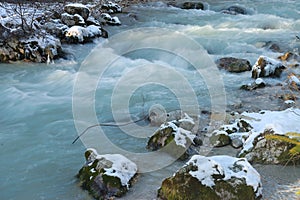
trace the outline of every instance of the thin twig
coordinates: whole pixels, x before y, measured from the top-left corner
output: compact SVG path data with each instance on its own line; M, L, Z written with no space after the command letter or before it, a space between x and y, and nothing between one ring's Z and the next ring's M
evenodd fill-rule
M121 124L107 123L101 123L93 125L90 126L85 129L80 135L76 137L74 141L71 143L73 144L83 135L90 129L98 126L105 126L118 127L125 126L135 123L142 121L148 118L148 116L146 116L142 118L135 121L125 123Z

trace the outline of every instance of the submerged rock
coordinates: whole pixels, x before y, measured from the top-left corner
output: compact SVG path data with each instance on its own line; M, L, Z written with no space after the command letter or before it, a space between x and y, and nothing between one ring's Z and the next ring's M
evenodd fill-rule
M182 9L198 9L203 10L204 8L204 7L203 3L194 1L189 1L191 2L185 2L181 4L178 5L178 7L180 7Z
M110 199L114 197L119 197L123 195L127 192L133 181L137 173L137 165L125 157L121 155L117 154L113 154L99 155L95 149L88 149L85 153L86 163L80 170L77 176L79 178L81 187L89 192L94 198L99 199Z
M251 70L251 66L249 61L245 59L241 59L230 57L224 57L226 58L222 58L216 61L217 66L222 69L224 69L230 72L235 72L237 73L246 71L250 71Z
M250 90L255 90L259 88L263 88L267 85L266 84L263 79L259 78L257 78L253 83L246 85L242 85L240 89L247 90L252 91Z
M262 185L260 176L256 170L250 165L246 159L236 158L228 156L220 156L206 157L198 155L195 155L180 169L171 177L165 179L162 183L161 187L158 191L158 197L169 200L178 199L192 200L195 199L212 199L216 200L233 199L242 199L247 200L260 199L262 195Z
M286 68L282 63L271 58L269 58L265 56L260 56L252 68L252 78L267 77L280 77L281 74L284 69Z
M247 14L246 8L239 6L238 6L234 5L236 6L231 6L226 9L222 10L222 13L234 15L240 14L245 15Z

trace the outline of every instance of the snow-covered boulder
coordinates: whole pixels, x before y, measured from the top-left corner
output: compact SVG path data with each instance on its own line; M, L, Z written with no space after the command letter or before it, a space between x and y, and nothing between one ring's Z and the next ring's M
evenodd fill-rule
M233 199L260 199L262 195L262 189L261 178L257 171L250 165L246 159L242 158L236 158L228 156L220 156L206 157L198 155L194 155L188 162L171 177L165 179L162 183L161 187L158 191L158 196L162 199L212 199L216 200Z
M167 152L176 157L180 157L180 159L185 159L189 156L187 151L189 148L191 144L193 144L195 139L199 141L199 138L192 132L181 127L181 126L192 129L191 128L193 127L190 126L193 122L191 118L186 115L186 117L182 119L179 120L175 120L162 124L158 130L152 135L148 141L147 146L147 148L154 151L157 150L164 148ZM198 144L201 143L197 141L196 143Z
M291 88L298 91L300 90L300 80L299 78L300 76L298 76L295 74L292 73L288 75L288 83L290 87Z
M88 42L93 38L102 36L102 34L101 27L93 25L91 25L85 28L80 26L73 26L66 31L65 36L66 37L68 42L73 43L79 43Z
M109 25L121 25L121 22L117 16L112 17L112 16L107 13L103 13L102 12L101 17L105 22L106 23Z
M85 19L84 21L83 17L78 14L76 14L72 15L67 13L63 13L61 16L61 22L66 25L70 27L76 25L84 26L85 24Z
M101 9L101 10L107 13L121 13L122 11L122 10L121 6L117 4L110 1L109 2L102 4Z
M252 68L252 78L267 77L280 77L281 74L285 67L281 62L265 56L260 56Z
M251 70L251 66L249 61L245 59L241 59L232 57L225 57L216 61L217 66L221 69L224 69L230 72L234 72L238 73L240 72L249 71Z
M65 5L64 10L66 12L71 15L73 15L77 14L81 16L84 20L88 19L89 15L90 15L90 11L88 7L82 4L78 3L73 3Z
M137 165L125 157L119 154L111 154L99 155L95 149L87 149L85 153L86 163L80 170L77 176L79 178L81 187L86 190L88 190L93 197L97 199L109 199L115 197L119 197L125 194L128 190L132 183L134 178L137 174Z

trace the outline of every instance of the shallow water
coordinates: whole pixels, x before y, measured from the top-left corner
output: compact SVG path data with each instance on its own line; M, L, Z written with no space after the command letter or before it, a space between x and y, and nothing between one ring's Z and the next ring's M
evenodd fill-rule
M93 96L79 98L79 108L94 109L97 122L113 122L111 99L116 84L126 76L126 81L137 79L142 82L144 73L157 75L152 84L139 86L132 92L128 102L129 108L122 105L127 94L127 90L117 92L115 110L120 123L129 121L126 108L133 121L146 115L151 107L156 104L161 104L168 112L180 108L180 100L174 91L184 93L185 89L182 85L181 78L175 79L167 73L161 74L151 71L141 72L137 67L147 65L168 67L169 71L180 72L191 83L193 92L196 93L199 110L210 110L213 103L204 77L198 74L194 66L170 52L145 49L124 54L106 70L101 78L96 76L97 66L91 66L83 72L80 66L94 47L98 44L103 45L103 52L108 56L110 51L116 54L146 32L141 31L130 35L128 41L117 41L117 46L105 47L105 39L100 39L95 43L84 45L65 47L74 55L72 61L58 61L55 65L23 64L19 63L7 65L0 64L0 140L1 160L0 195L2 199L91 199L88 194L79 188L75 176L84 162L83 154L85 147L80 141L71 144L81 130L94 122L87 111L79 110L80 119L74 112L74 85L82 74L86 79L82 82L80 94L89 94ZM135 28L147 27L166 28L170 30L170 34L180 33L204 46L212 60L226 56L231 56L248 59L253 64L260 54L275 58L281 54L264 47L270 41L279 45L283 51L298 51L299 44L294 35L300 35L300 1L239 1L251 15L226 15L218 12L224 8L236 4L236 1L208 1L205 11L193 10L185 10L169 7L161 3L156 3L145 6L135 6L130 8L130 16L126 13L119 15L124 25L120 27L106 27L111 35ZM294 199L295 188L299 186L300 167L263 166L255 165L262 176L264 191L264 199ZM224 81L228 109L241 102L246 105L240 109L276 109L280 107L278 100L270 101L270 92L263 98L253 98L250 94L236 90L242 85L251 82L250 73L232 74L220 71L219 79ZM130 152L145 153L146 137L154 131L155 127L148 127L146 122L142 122L138 128L108 128L104 129L106 135L112 143ZM183 163L177 162L172 165L155 172L142 174L134 187L123 199L155 199L157 190L163 178L172 175ZM179 45L188 49L188 44L174 40L165 47L173 49ZM162 84L157 84L159 80L167 79L175 89ZM145 160L145 163L164 164L164 160ZM284 80L267 79L268 83L273 85ZM109 153L113 151L107 143L108 147L99 153ZM91 136L99 129L92 129L86 136ZM157 35L152 36L157 41L164 37ZM98 62L102 61L104 57L98 57ZM130 134L134 134L141 137L131 137ZM96 80L94 86L90 80ZM263 92L255 93L261 96ZM199 125L206 126L206 122Z

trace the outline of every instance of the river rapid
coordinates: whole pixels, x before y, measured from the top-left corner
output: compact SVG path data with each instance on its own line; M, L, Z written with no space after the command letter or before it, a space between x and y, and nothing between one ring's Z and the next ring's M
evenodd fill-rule
M168 6L162 2L131 6L118 16L124 25L106 28L112 37L121 38L122 32L126 31L126 41L114 41L119 45L105 47L106 39L97 39L92 43L81 45L68 45L64 47L72 56L67 60L59 60L50 65L22 63L0 64L0 142L1 160L0 193L1 199L11 200L26 199L61 199L70 200L93 199L79 187L75 175L84 163L84 149L90 145L79 140L75 144L71 143L82 129L78 128L78 123L74 118L74 86L78 81L78 77L84 73L86 80L93 79L98 66L90 66L89 71L82 71L82 67L88 60L93 48L109 53L120 51L127 45L142 37L147 28L170 30L169 34L177 33L198 43L205 49L209 58L213 61L219 58L231 56L249 60L252 65L261 54L275 59L285 51L299 52L300 42L296 37L300 32L300 1L255 1L245 0L241 1L206 1L204 10L183 10ZM86 82L80 87L87 91L94 90L92 99L80 99L83 104L93 103L98 122L115 123L111 109L111 96L114 91L115 84L130 72L130 77L136 78L144 72L134 70L136 66L161 65L174 69L188 79L199 103L199 109L207 113L213 105L206 79L197 73L191 64L174 56L173 52L145 49L120 55L95 86ZM230 111L256 111L262 109L278 110L281 106L277 99L272 101L278 91L267 89L262 92L251 93L239 90L240 85L251 83L251 72L232 74L221 70L217 75L224 87L225 110ZM264 191L263 199L296 199L295 192L300 185L300 168L296 166L253 165L261 173ZM161 104L167 112L180 109L180 100L170 87L155 83L142 86L134 91L128 101L128 109L132 120L141 119L153 105ZM141 174L137 182L123 199L156 199L156 192L164 178L172 175L184 163L176 162L157 171ZM146 137L135 137L122 133L120 128L105 128L106 135L112 143L128 151L145 153ZM239 5L246 9L248 15L230 15L219 12L232 5ZM221 150L211 150L210 155L221 154L235 155L235 151L229 147ZM164 48L174 49L181 45L186 49L187 45L178 40L174 40ZM167 75L157 78L159 79L167 78L173 81L171 86L180 87L181 82ZM144 130L154 131L155 127L148 127L147 122L140 122L141 128L132 132ZM271 79L267 78L267 83L273 85L284 82L284 78ZM269 48L273 44L278 45L283 52L276 52ZM122 107L118 110L118 100L115 108L119 116L124 111ZM117 98L122 105L124 95L122 91ZM208 120L205 116L200 128L207 126ZM158 41L163 37L154 33L153 39ZM119 120L124 123L130 119L124 117ZM108 145L106 153L112 151ZM153 160L159 165L160 160ZM136 30L130 34L129 30ZM150 77L152 72L148 71Z

